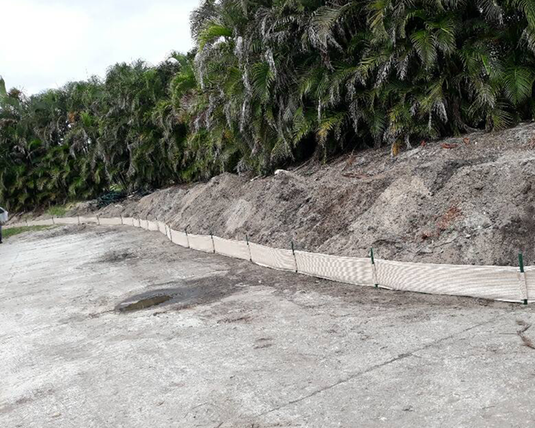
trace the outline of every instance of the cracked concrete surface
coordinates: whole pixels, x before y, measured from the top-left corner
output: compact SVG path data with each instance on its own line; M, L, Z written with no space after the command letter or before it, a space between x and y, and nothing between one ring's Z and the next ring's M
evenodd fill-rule
M535 335L530 327L535 319L532 307L462 298L401 293L351 286L263 268L220 256L200 253L174 246L161 235L136 229L81 226L48 230L12 238L0 247L0 427L7 427L358 427L523 427L535 424L534 392L535 350L529 347ZM116 310L122 303L165 294L162 304L126 313Z

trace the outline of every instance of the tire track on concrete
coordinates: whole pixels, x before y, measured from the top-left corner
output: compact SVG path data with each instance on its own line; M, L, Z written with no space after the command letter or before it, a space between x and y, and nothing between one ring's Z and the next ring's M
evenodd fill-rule
M304 396L293 400L267 411L260 413L252 418L256 419L282 409L299 403L322 393L330 390L379 369L412 356L416 353L433 347L446 341L482 326L490 324L509 314L502 314L487 321L479 323L455 333L434 341L408 352L400 354L397 356L381 363L372 366L364 370L357 372L342 379L332 384L312 392Z

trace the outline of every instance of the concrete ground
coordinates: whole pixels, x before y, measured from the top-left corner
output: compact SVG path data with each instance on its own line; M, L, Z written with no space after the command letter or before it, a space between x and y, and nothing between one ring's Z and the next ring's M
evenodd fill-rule
M137 229L81 226L48 230L10 238L0 248L0 427L356 427L522 427L535 425L535 348L535 328L528 329L535 320L533 307L471 299L402 293L351 286L263 268L244 262L176 247L161 235Z

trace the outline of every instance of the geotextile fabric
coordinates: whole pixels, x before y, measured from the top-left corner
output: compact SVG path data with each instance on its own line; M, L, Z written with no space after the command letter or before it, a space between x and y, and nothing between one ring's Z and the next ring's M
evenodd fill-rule
M464 296L514 302L528 302L535 293L535 266L525 267L525 273L514 267L453 265L401 262L367 258L356 258L274 248L246 241L239 241L208 235L200 235L177 231L163 222L129 217L119 218L87 217L66 217L45 219L9 224L6 228L22 226L96 224L107 226L131 226L162 233L175 244L200 251L251 261L258 265L276 269L296 272L320 278L357 285L372 286L395 290L458 296Z

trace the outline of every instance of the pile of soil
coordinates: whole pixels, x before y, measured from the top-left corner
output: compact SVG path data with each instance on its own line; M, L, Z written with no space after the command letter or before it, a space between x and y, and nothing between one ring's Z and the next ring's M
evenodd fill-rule
M272 176L255 178L226 174L215 177L208 182L167 188L139 199L131 198L98 211L103 216L137 216L162 220L181 230L188 226L191 233L207 234L211 232L222 237L244 239L246 234L255 242L289 249L292 239L298 249L348 256L367 256L372 246L378 257L403 261L472 264L516 265L521 250L528 264L535 264L535 124L529 123L502 132L469 134L465 137L427 143L392 158L389 149L363 151L344 156L325 164L312 161L286 171L279 170ZM86 214L94 205L85 203L76 207L69 214Z

